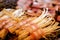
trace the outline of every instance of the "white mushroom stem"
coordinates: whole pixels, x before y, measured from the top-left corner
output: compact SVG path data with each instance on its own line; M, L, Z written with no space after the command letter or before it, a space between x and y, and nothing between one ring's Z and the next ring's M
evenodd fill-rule
M43 12L37 19L36 17L36 19L32 21L32 23L36 23L41 20L42 20L43 17L42 17L45 13L45 8ZM38 20L38 21L37 22L37 20Z
M4 13L0 12L0 17L4 15Z
M50 34L51 32L55 32L53 31L59 28L60 27L57 27L59 23L57 22L53 25L51 25L46 28L44 28L44 30L46 34Z
M5 15L1 17L0 20L10 18L8 15Z
M31 23L37 23L35 24L40 23L38 25L42 24L50 20L51 19L52 21L51 16L51 15L47 13L48 12L48 8L46 12L45 14L45 8L43 12L38 18L34 19L36 20L31 21ZM24 26L31 25L29 23ZM48 16L50 18L45 18ZM42 21L42 22L41 23L41 21Z
M12 15L12 13L8 12L5 8L2 12L6 15L7 15L13 19L17 21L19 21L19 18L17 17L17 18ZM21 13L21 15L20 14L17 16L20 16L20 17L25 13ZM19 10L15 13L17 14L17 13Z
M12 13L14 17L20 17L25 14L24 13L22 10L22 9L19 9L17 10Z
M40 22L37 24L40 25L45 23L49 20L46 18L45 18Z
M39 17L32 21L32 23L36 23L40 21L46 17L46 16L50 16L52 15L48 13L48 8L45 8L47 9L45 13L45 9L44 10L43 12Z
M54 24L55 20L52 19L54 18L49 18L51 19L46 20L45 24L44 21L41 25L41 23L38 23L38 25L41 29L42 28L46 26ZM53 20L53 21L52 22L52 20Z

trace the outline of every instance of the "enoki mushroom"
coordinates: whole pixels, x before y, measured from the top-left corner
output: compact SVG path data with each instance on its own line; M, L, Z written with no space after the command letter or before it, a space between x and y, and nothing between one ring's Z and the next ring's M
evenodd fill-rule
M15 34L18 38L18 40L38 40L43 37L44 39L46 35L51 34L53 33L51 32L55 32L56 29L60 28L58 25L59 23L55 21L54 17L48 12L48 8L47 7L45 11L45 8L44 10L39 17L29 17L26 15L24 14L26 13L21 10L23 9L19 9L15 11L11 10L13 11L10 11L10 12L5 9L0 12L2 12L0 18L0 38L4 39L9 32L12 34Z

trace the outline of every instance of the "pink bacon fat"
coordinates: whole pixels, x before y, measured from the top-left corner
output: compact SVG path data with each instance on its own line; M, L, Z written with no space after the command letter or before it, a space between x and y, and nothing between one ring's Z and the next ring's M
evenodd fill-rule
M6 29L8 29L8 28L13 26L13 25L17 23L18 22L11 20L13 21L11 21L3 27Z
M14 30L20 29L18 28L22 28L20 27L31 21L33 19L29 18L27 19L26 19L21 22L20 22L13 26L7 29L12 33L16 31Z
M2 22L0 24L0 29L4 27L3 26L9 22L10 21L12 20L10 19L6 19L2 20Z
M18 23L19 24L16 24L20 26L16 28L19 28L21 26L22 26L26 24L35 18L29 18L24 20L23 21Z
M26 25L28 27L24 27L22 28L26 30L30 33L31 33L37 29L38 29L38 25L37 25L33 23Z

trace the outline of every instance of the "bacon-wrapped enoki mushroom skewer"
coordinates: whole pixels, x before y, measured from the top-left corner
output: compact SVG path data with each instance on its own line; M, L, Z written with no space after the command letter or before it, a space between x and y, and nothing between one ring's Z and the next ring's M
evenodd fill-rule
M24 20L11 27L8 28L8 30L12 33L13 33L22 26L26 24L27 23L28 23L36 18L36 17L31 18L33 17L31 17L29 18Z
M16 31L16 34L21 36L19 36L19 40L21 40L27 36L30 34L28 33L30 33L34 30L38 28L46 27L46 26L54 24L55 20L54 21L53 17L50 16L49 18L49 16L47 17L42 20L40 21L42 22L38 22L37 20L38 23L33 24L35 23L29 23L23 26L23 27L21 28L25 30L20 30L20 29ZM28 32L25 31L28 30ZM21 38L20 39L20 37L21 37ZM35 22L36 22L36 21L35 21Z
M17 22L13 20L7 15L5 15L2 11L1 15L2 14L0 18L0 38L3 39L5 38L8 32L7 28L8 28L16 23L17 23Z
M44 19L43 21L37 24L30 24L29 26L26 26L23 28L24 30L21 30L18 32L17 30L16 33L17 35L21 35L19 36L19 40L21 40L30 34L30 33L32 33L34 30L36 30L37 28L42 28L47 26L53 24L52 22L54 22L54 21L52 21L54 19L50 20L48 22L46 22L48 20ZM45 21L44 20L45 20ZM44 22L43 22L44 21Z
M37 26L38 24L38 28L40 25L40 28L42 28L49 25L54 23L56 21L52 18L46 18L48 17L45 18L40 22L36 24ZM19 29L15 31L18 36L19 34L19 33L23 28L23 30L26 29L30 28L31 26L32 25L29 23L23 26ZM33 27L33 26L31 27L35 28L37 27ZM34 24L35 25L34 23L31 24ZM28 28L28 26L29 26L29 27Z
M46 22L47 20L49 23L52 23L48 21L49 20L51 21L53 19L50 17L48 18L47 16L49 16L49 14L47 14L47 11L46 14L44 14L45 11L44 11L41 16L38 17L38 18L36 18L36 19L25 25L23 25L20 29L23 28L24 30L25 26L29 26L30 24L37 24L37 23L40 23L40 24L37 25L39 25L44 23L44 21ZM49 25L48 23L47 25ZM46 14L47 14L47 15ZM43 15L44 15L44 16ZM43 21L42 20L43 20ZM42 21L42 22L41 22ZM40 22L41 22L41 23Z
M24 13L22 10L23 9L18 9L18 10L11 12L13 11L9 12L8 10L4 9L1 11L6 15L7 15L13 19L17 21L19 21L19 17L20 17L25 14Z
M10 27L8 28L11 33L13 28L15 28L14 32L16 29L20 28L20 26L26 24L28 22L36 18L36 17L33 17L33 18L32 17L28 19L26 19L27 17L26 16L22 16L24 14L24 12L20 12L20 11L23 11L19 9L19 10L16 10L15 12L12 13L11 15L11 12L9 12L5 9L2 12L5 13L5 15L8 15L11 18L14 19L16 21L20 22L16 25L12 27ZM22 22L20 23L21 20ZM9 15L8 13L10 13ZM15 19L14 17L16 17ZM24 20L23 22L22 20ZM17 27L18 25L19 27ZM17 15L18 12L18 15ZM17 20L18 17L18 20ZM21 16L22 16L22 17ZM25 19L26 19L26 20ZM19 20L19 21L18 21ZM16 27L15 26L16 26Z
M8 32L8 29L6 29L16 24L17 22L13 20L11 20L6 24L4 25L2 30L0 30L0 38L3 39L5 38ZM7 19L7 21L8 21L8 20Z
M4 15L4 16L0 18L0 29L2 29L4 25L5 25L13 19L9 18L6 18L9 16Z
M30 23L32 21L33 24L35 21L36 23L41 20L40 18L40 16L38 17L38 19L36 20L36 19L34 19L33 22L31 18ZM44 14L45 11L45 9L41 16ZM26 21L24 21L19 24L26 22ZM17 33L19 32L17 29L18 32ZM20 29L21 30L21 28ZM39 19L40 19L40 20ZM36 21L37 21L37 22ZM29 24L29 23L28 24ZM26 24L27 25L27 24ZM21 25L20 26L21 26Z
M41 37L45 37L45 35L51 34L52 32L54 32L57 28L60 28L57 26L59 24L56 22L54 25L51 25L45 28L43 28L43 29L39 28L32 32L33 32L28 34L28 36L27 37L24 36L25 38L24 39L22 35L26 35L26 33L28 33L26 29L25 32L21 35L18 38L19 40L37 40L40 39ZM23 39L21 39L22 37ZM24 33L25 33L25 34Z
M35 40L40 39L40 38L45 36L46 35L52 33L50 32L54 32L54 29L55 31L58 27L57 28L58 23L53 24L55 25L49 26L48 27L43 29L39 29L31 34L30 36L23 40Z

